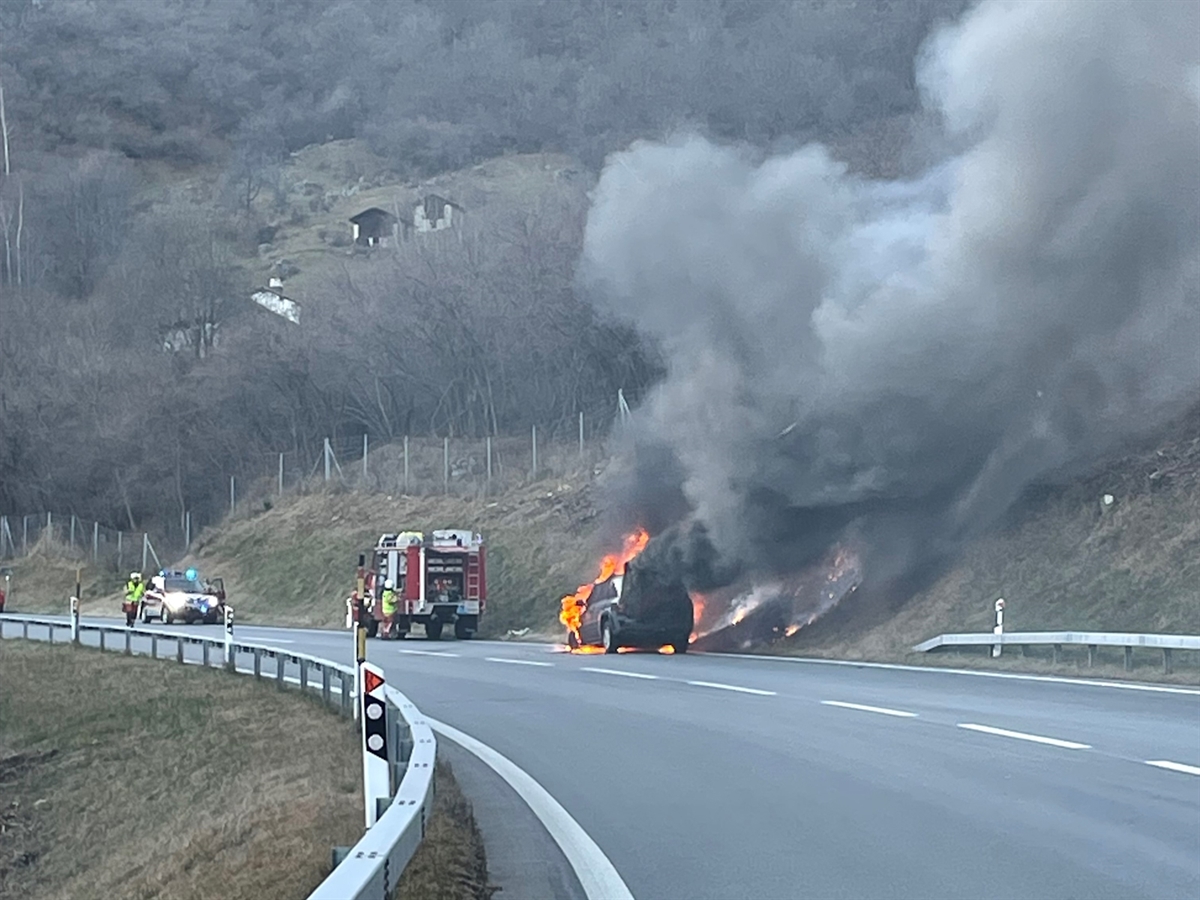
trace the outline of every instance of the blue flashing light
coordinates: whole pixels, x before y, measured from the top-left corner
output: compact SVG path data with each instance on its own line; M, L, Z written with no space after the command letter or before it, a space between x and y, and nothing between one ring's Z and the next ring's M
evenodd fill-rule
M188 568L185 573L186 580L192 581L196 580L198 574L196 569L192 568Z

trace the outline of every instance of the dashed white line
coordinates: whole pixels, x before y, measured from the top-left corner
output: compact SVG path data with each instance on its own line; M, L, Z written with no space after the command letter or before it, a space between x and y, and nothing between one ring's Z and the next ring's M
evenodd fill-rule
M905 718L914 718L918 715L911 712L893 709L860 704L833 700L823 700L819 701L824 705L880 714L889 716Z
M1175 762L1167 760L1148 760L1144 762L1151 766L1196 776L1200 776L1200 767Z
M1085 749L1091 749L1091 745L1077 742L1020 732L972 723L958 723L957 727L977 732L1016 739L1068 749L1080 750Z
M581 667L580 671L619 676L638 679L651 680L658 680L660 676L635 672L596 667Z
M549 662L508 658L490 657L486 657L484 661L499 663L521 665L541 667L551 667L555 664Z
M694 680L684 682L689 685L741 693L763 696L776 696L776 692L720 683Z
M403 654L428 656L457 658L461 654L445 651L432 651L412 649L402 649L398 648L396 652Z

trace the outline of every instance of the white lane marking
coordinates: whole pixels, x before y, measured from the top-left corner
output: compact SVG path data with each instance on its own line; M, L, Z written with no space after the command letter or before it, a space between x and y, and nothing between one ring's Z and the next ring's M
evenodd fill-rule
M580 671L619 676L638 679L653 680L658 680L660 676L635 672L596 667L581 667Z
M412 649L405 649L397 648L397 652L403 654L442 657L457 658L461 654L445 651L432 651Z
M453 727L426 716L429 725L439 734L453 741L475 755L508 783L527 804L556 842L574 871L588 900L633 900L633 896L611 862L599 847L553 796L527 773L510 760L489 746Z
M777 696L776 692L771 691L713 682L693 680L684 682L689 685L763 696Z
M830 700L819 701L824 705L875 713L896 717L909 718L913 718L918 717L916 713L886 708L840 701Z
M972 731L1033 742L1068 749L1090 749L1092 745L1037 735L970 723L958 723L958 727Z
M1200 776L1200 767L1175 762L1166 760L1148 760L1144 762L1151 766L1192 775Z
M551 667L555 664L549 662L509 658L491 657L485 657L485 661L499 663L521 665L543 667Z
M761 661L840 666L900 671L963 675L991 678L1109 688L1136 691L1200 696L1200 689L1164 685L1151 683L1145 684L1052 676L1034 675L931 666L922 666L849 660L841 660L756 654L723 653L700 651L691 651L696 656L757 660Z

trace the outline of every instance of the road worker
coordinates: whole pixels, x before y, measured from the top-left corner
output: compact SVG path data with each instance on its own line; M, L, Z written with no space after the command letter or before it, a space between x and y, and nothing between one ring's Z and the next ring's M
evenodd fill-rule
M392 631L396 612L396 599L393 580L387 579L384 583L384 588L381 598L381 603L384 622L383 633L384 638L389 639L393 637Z
M123 609L125 613L127 627L132 627L141 610L142 601L145 590L141 573L136 571L130 573L129 579L125 588L125 600L123 604Z

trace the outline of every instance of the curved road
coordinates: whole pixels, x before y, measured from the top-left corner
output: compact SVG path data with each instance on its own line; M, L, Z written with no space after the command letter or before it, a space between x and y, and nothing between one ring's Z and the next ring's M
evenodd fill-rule
M369 656L426 713L477 738L514 761L550 792L600 846L638 900L818 898L1200 898L1200 690L1146 686L1108 687L1051 679L984 677L941 671L700 655L567 655L544 644L370 641ZM336 660L352 655L349 633L240 627L239 637Z

